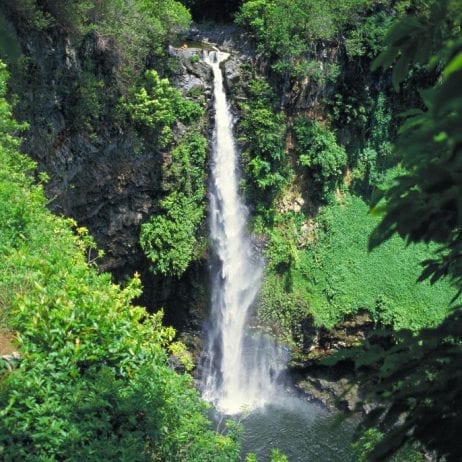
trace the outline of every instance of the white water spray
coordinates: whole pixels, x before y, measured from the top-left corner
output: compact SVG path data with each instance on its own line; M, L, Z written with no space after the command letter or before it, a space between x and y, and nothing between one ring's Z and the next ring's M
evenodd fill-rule
M225 414L233 414L261 406L270 400L275 388L274 380L280 368L277 364L278 352L271 338L258 332L250 334L246 329L249 313L260 286L263 269L263 261L256 251L246 227L247 211L239 196L238 155L232 131L233 122L223 85L223 77L219 64L230 56L226 53L216 51L207 53L205 60L211 66L214 76L214 94L215 126L213 138L213 154L211 166L210 205L210 230L215 260L212 266L212 291L211 324L208 330L208 345L203 366L203 396Z

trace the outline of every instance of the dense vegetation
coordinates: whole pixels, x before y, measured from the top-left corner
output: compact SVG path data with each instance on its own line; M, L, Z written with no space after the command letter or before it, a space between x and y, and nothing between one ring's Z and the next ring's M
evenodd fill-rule
M198 229L205 215L205 167L207 140L201 135L199 123L203 110L199 104L184 98L179 91L171 86L167 79L160 79L156 71L150 70L145 73L146 84L129 96L122 104L132 121L151 139L155 139L157 146L170 152L171 159L169 163L164 162L163 171L165 197L159 199L159 212L142 225L140 239L142 248L153 263L152 272L180 276L187 268L199 247L196 242ZM189 131L182 136L175 136L172 127L177 121L190 125Z
M290 169L285 161L284 143L286 132L284 113L275 110L275 98L271 88L263 79L254 79L250 82L248 91L249 99L241 105L242 117L239 127L239 138L244 147L242 155L244 164L244 172L247 178L246 193L250 203L255 205L260 214L267 215L271 212L272 204L277 196L287 184Z
M30 28L42 30L58 29L72 34L76 40L83 38L88 32L94 32L114 41L113 46L117 54L119 68L125 67L131 80L134 72L143 70L143 61L152 53L163 56L165 52L163 46L168 38L180 30L187 27L191 18L189 12L180 2L173 0L136 0L132 2L128 2L121 0L84 1L72 0L59 1L55 0L20 0L16 1L5 0L6 6L14 12Z
M370 246L375 247L397 232L409 242L436 242L440 247L437 254L423 262L424 269L419 279L435 282L444 277L450 280L461 294L461 279L460 250L462 246L460 220L461 185L458 176L461 170L461 125L462 104L460 83L462 75L462 49L460 38L462 10L459 4L448 2L433 2L427 15L419 15L416 20L405 18L394 26L387 37L387 48L378 58L375 65L386 66L393 64L393 81L396 88L405 79L411 66L437 66L442 78L423 93L425 110L410 110L405 115L406 119L401 125L395 149L402 153L406 174L399 177L394 185L383 193L385 216L371 237ZM448 460L459 460L462 453L461 441L450 429L460 426L460 414L454 410L460 408L462 393L459 376L461 356L460 330L461 324L459 306L439 327L422 331L417 338L402 333L403 340L389 352L379 354L382 364L375 396L382 400L382 404L371 417L369 424L379 425L381 431L388 431L373 450L372 457L379 459L387 457L410 439L417 439ZM416 43L428 43L429 47L422 53L416 53ZM417 358L421 358L419 368L409 367Z
M380 220L368 214L368 207L360 197L347 196L342 201L324 209L316 218L317 230L313 240L305 244L303 249L294 249L292 259L286 255L286 266L269 277L259 313L266 318L277 317L279 329L284 325L281 318L291 318L291 324L300 323L304 316L311 314L317 324L331 328L347 316L361 309L368 309L375 323L392 326L396 329L404 328L417 329L426 326L438 324L449 313L451 301L456 292L449 284L440 282L432 286L428 283L417 283L421 270L419 263L431 254L430 247L421 244L406 247L404 241L396 236L372 252L368 252L368 236ZM268 253L272 263L281 255L275 255L275 247L287 246L287 238L279 243L273 233ZM303 224L303 216L297 216L294 222L294 230L296 235L296 220ZM292 311L286 299L294 300ZM280 292L280 297L272 297Z
M259 316L296 348L303 360L309 336L304 327L331 328L361 310L367 310L378 330L362 345L329 361L349 361L361 372L368 371L374 405L358 443L358 460L388 460L404 447L411 461L415 447L434 450L448 461L461 459L462 450L456 430L461 427L461 318L456 295L462 290L461 171L461 8L457 0L243 0L235 20L254 37L262 76L246 63L241 70L243 97L236 102L241 115L237 133L242 147L243 190L252 209L252 227L263 243L268 269L259 302ZM99 253L86 228L48 213L43 188L47 175L34 176L35 165L19 151L21 125L14 120L6 95L7 71L0 64L0 319L3 330L16 336L22 359L14 372L0 371L0 458L7 460L238 460L237 428L222 436L211 431L189 374L174 372L169 364L193 365L182 344L173 342L175 332L161 325L162 314L149 315L131 302L141 291L138 275L123 288L112 284L109 275L97 273L93 259ZM229 19L239 2L228 2L224 9L213 0L103 0L99 1L4 0L5 16L0 13L0 53L15 74L11 87L18 93L35 85L30 77L40 64L23 55L12 23L20 24L21 33L65 35L82 60L78 78L69 82L67 71L56 85L62 94L68 133L82 135L97 143L122 133L136 155L151 155L162 180L149 217L140 228L140 244L157 276L179 278L207 249L204 237L206 158L204 97L197 94L183 95L167 80L177 64L165 51L168 41L192 20L185 4L197 18ZM33 102L24 97L18 101L18 113L33 113ZM103 55L85 55L89 43L96 43ZM41 137L50 152L57 139ZM272 460L286 460L276 450Z
M269 272L262 300L262 317L275 319L280 328L281 316L289 307L282 307L278 299L284 300L283 292L295 301L292 325L299 324L301 316L311 315L317 324L331 327L344 316L361 308L369 309L376 320L390 326L416 328L439 323L448 312L450 302L455 293L447 283L431 290L429 286L414 286L419 274L419 263L429 258L435 248L413 247L405 248L405 242L399 238L367 255L367 236L374 230L378 219L367 215L367 204L371 204L371 193L378 188L389 188L408 168L402 161L402 149L391 150L397 122L396 112L401 109L400 97L392 96L389 80L383 79L367 70L391 23L391 17L401 17L407 12L421 11L426 18L430 9L403 1L393 3L375 1L327 2L245 1L236 19L255 34L258 49L279 77L271 81L277 91L289 88L296 93L301 81L309 88L319 86L319 81L311 74L298 74L294 68L308 68L314 58L318 60L317 68L326 71L329 64L342 67L342 73L336 76L334 89L320 98L316 91L308 103L314 115L295 111L286 124L277 110L278 103L270 87L254 75L250 75L247 90L248 102L242 104L241 139L245 142L243 160L247 192L256 209L255 230L268 236L267 255ZM357 99L361 86L370 86L374 80L380 81L367 98ZM287 210L286 199L299 195L303 208ZM350 67L359 65L367 69L364 76L350 75ZM431 82L431 75L422 71L421 82ZM287 131L290 137L290 145L283 141ZM338 49L336 59L331 52L332 48ZM432 308L437 302L439 309Z

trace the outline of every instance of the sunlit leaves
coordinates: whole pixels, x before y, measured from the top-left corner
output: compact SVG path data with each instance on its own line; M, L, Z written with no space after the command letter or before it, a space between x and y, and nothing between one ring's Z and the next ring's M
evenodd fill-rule
M295 150L298 156L298 161L301 166L307 167L312 173L317 186L321 192L321 196L325 201L332 192L341 184L347 161L347 155L345 149L337 143L335 134L326 127L324 127L316 121L311 121L307 118L299 117L294 121L294 129L296 144Z
M153 214L141 227L140 242L145 253L152 262L152 271L157 274L180 276L198 253L200 247L196 244L199 226L205 214L204 200L205 196L205 161L207 142L198 130L191 130L182 137L174 138L174 127L178 122L197 126L203 113L203 108L198 104L183 97L180 91L172 86L166 78L162 79L155 70L150 70L145 73L145 84L122 101L122 106L141 131L146 131L152 137L156 137L160 148L164 150L170 150L169 157L170 161L163 164L163 188L168 194L160 200L157 213Z
M269 205L272 201L281 191L286 184L289 174L284 146L286 129L284 113L273 110L273 96L271 88L265 80L253 80L249 87L250 99L242 105L242 117L238 127L239 139L244 145L243 155L244 173L249 184L248 189L254 196L255 201L261 201Z
M164 168L164 187L168 193L159 203L159 211L148 219L141 227L140 242L145 253L152 262L151 270L156 274L181 276L185 271L193 259L198 257L201 249L200 240L198 241L200 225L205 215L205 167L207 141L198 131L191 131L185 135L178 145L171 151L171 163Z
M300 60L308 59L310 53L315 52L317 41L335 41L337 36L341 34L346 24L350 21L365 7L369 4L370 0L327 1L307 0L245 0L237 16L238 23L251 29L256 37L258 50L268 58L274 59L276 63L274 69L281 74L294 75L300 74Z
M155 214L149 221L142 225L140 241L144 251L153 264L152 270L159 274L180 276L187 268L193 258L196 247L196 229L204 214L203 208L197 208L195 202L182 193L173 193L161 202L162 214Z
M172 86L166 78L160 78L156 70L147 70L144 77L145 83L141 88L133 91L132 94L122 100L122 106L129 116L141 129L145 128L149 128L157 135L161 148L166 148L173 142L173 135L172 128L177 120L184 123L189 123L199 118L203 112L202 108L198 104L184 98L179 90Z

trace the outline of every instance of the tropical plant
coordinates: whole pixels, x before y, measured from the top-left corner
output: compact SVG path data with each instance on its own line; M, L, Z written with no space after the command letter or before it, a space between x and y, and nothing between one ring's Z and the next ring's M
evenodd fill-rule
M298 157L298 161L301 166L308 167L313 176L316 185L322 199L327 200L329 196L335 189L341 185L347 162L347 155L345 149L337 143L334 133L316 121L311 121L303 117L298 117L294 122L294 129L296 145L295 150Z
M121 104L129 116L141 129L146 128L154 132L157 137L161 148L167 148L173 141L173 136L172 127L178 121L185 123L190 123L202 116L203 110L200 105L183 97L180 91L171 86L167 78L160 78L156 70L149 70L145 72L143 85L138 89L134 90L127 98L123 98Z
M200 256L203 246L199 233L201 224L205 215L205 166L207 143L206 139L197 131L191 131L185 135L177 146L171 151L171 162L164 170L164 189L169 193L159 203L159 210L148 219L141 227L140 242L145 253L152 262L151 270L156 274L180 276L185 272L192 260Z
M249 195L256 203L258 209L271 207L273 201L287 184L291 172L288 168L284 146L286 128L284 115L280 112L276 112L274 106L274 96L271 88L268 83L263 80L255 79L249 84L249 100L241 105L242 115L238 129L239 139L243 144L243 160L244 174L247 181L246 189Z

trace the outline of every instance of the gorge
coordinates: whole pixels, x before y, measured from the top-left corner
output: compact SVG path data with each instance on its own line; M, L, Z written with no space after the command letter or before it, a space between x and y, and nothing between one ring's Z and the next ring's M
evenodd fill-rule
M460 6L454 1L358 0L323 2L316 0L247 0L227 2L226 7L213 0L97 0L1 0L0 21L0 345L7 352L0 359L0 458L7 460L153 460L202 462L340 460L459 460L458 429L460 393L460 311L458 307L460 230L460 97ZM215 20L193 24L188 7L196 19ZM359 426L354 448L350 447L357 422ZM428 44L418 54L416 43Z

